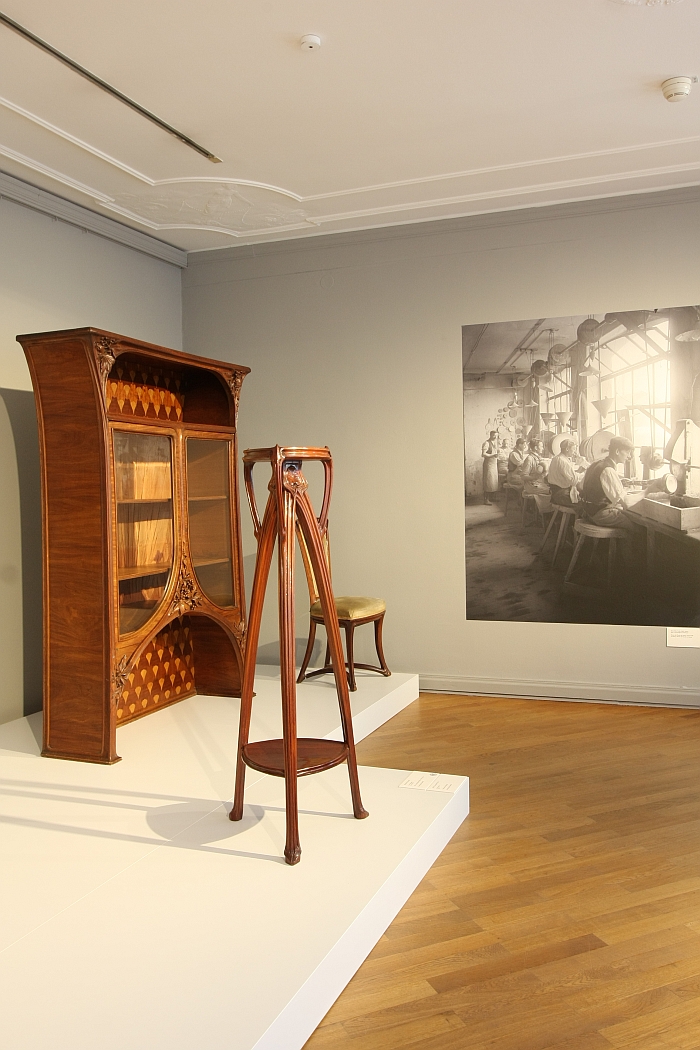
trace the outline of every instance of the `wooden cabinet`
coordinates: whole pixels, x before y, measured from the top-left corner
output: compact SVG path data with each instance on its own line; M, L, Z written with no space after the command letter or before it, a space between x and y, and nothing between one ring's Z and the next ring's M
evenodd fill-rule
M116 726L197 693L240 696L245 635L245 618L236 463L236 420L241 384L249 368L194 356L88 328L18 337L28 359L37 403L42 469L44 562L44 755L103 763L116 762Z

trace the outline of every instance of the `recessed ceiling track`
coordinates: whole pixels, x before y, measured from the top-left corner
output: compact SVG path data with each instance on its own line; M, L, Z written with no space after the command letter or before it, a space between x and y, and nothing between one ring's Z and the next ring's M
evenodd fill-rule
M5 14L0 11L0 22L64 64L104 91L120 101L215 164L222 161L208 150L125 95L30 31L25 28Z

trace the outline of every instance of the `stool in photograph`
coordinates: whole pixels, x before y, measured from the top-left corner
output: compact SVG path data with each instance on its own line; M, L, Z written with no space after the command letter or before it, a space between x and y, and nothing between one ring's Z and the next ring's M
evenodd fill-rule
M559 552L565 540L566 534L570 524L575 524L577 513L577 509L573 506L564 506L556 504L552 504L552 516L549 522L540 548L538 553L543 553L550 533L552 532L556 521L559 520L559 526L552 563L552 567L555 566Z
M509 499L515 499L516 503L522 499L522 487L505 482L503 486L503 490L505 494L504 516L507 516L508 512Z
M577 534L577 539L569 566L564 580L565 584L570 582L573 572L581 554L586 538L591 539L593 543L591 554L591 560L599 541L608 541L607 569L606 580L607 588L611 590L612 580L618 540L624 541L628 535L625 530L612 527L604 527L578 520L574 523L574 529Z

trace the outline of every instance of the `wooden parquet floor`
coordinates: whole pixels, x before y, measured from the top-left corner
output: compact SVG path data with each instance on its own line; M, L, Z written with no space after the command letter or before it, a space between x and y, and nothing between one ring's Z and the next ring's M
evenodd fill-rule
M700 712L426 694L357 747L362 764L469 775L472 812L306 1045L305 1050L569 1050L697 1050L700 1046Z

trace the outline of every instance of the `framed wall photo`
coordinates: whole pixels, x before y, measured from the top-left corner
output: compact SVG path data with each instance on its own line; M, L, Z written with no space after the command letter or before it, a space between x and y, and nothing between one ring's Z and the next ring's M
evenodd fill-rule
M466 619L676 626L700 626L700 308L694 306L468 325L462 327L466 579Z

